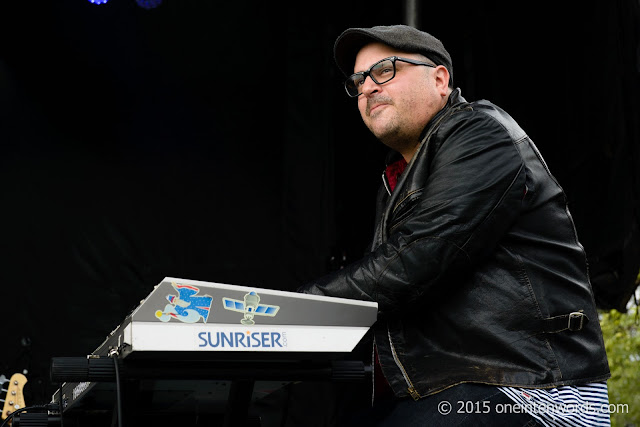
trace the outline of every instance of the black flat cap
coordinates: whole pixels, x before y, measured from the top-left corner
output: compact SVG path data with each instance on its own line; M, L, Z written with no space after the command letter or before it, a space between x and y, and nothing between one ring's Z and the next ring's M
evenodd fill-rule
M405 52L422 54L438 65L444 65L450 73L450 85L452 86L453 78L452 59L440 40L427 33L406 25L395 25L393 26L378 26L370 28L351 28L344 31L336 40L334 47L334 58L341 71L347 76L352 74L356 56L360 49L371 42L380 42L394 48Z

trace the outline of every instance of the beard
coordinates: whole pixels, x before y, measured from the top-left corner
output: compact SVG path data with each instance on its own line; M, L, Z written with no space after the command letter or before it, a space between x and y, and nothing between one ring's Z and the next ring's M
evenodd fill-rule
M391 98L380 96L368 100L363 120L370 131L384 144L390 148L401 153L414 149L419 142L416 135L408 134L408 127L400 119L400 114ZM382 107L371 112L371 107L382 103L390 106L386 107Z

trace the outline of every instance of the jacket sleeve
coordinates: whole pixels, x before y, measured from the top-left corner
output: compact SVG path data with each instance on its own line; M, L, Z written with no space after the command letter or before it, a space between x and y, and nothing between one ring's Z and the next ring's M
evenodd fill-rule
M378 301L380 311L393 311L400 303L405 307L424 296L435 286L455 286L455 283L442 283L452 272L463 273L492 253L497 243L516 219L520 211L525 190L525 169L514 140L498 121L480 111L462 112L465 118L457 117L454 124L442 126L433 137L442 144L434 152L429 174L425 178L418 202L410 207L410 212L391 215L391 222L387 224L388 238L367 256L341 270L301 287L301 292L347 298ZM425 155L422 149L417 155Z

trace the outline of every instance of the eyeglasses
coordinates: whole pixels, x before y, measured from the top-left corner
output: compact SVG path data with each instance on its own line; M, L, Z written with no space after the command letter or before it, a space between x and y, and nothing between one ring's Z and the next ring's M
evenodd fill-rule
M411 59L393 56L381 60L375 63L366 71L356 73L350 76L344 83L347 94L351 97L358 97L362 92L361 88L368 75L377 84L383 84L393 79L396 74L396 61L400 61L416 65L422 65L434 68L436 67L435 65Z

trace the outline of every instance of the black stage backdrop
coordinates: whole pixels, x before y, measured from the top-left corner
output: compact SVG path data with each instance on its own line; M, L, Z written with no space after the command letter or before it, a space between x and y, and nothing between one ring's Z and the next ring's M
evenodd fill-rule
M352 262L366 250L372 229L374 200L386 151L362 125L354 101L345 96L331 50L334 39L347 27L402 23L402 2L327 1L310 5L244 1L167 0L155 10L144 10L131 0L112 0L100 7L83 0L15 1L0 5L0 113L1 263L3 306L0 359L3 374L28 368L33 403L48 401L51 387L47 380L50 357L86 355L166 276L290 290L336 267L342 258ZM454 58L455 80L468 100L487 98L506 109L533 138L566 191L582 243L587 248L599 307L623 309L631 294L640 263L638 227L640 80L640 3L620 0L607 2L553 3L513 3L508 10L491 1L457 2L448 5L422 4L421 28L441 38Z

